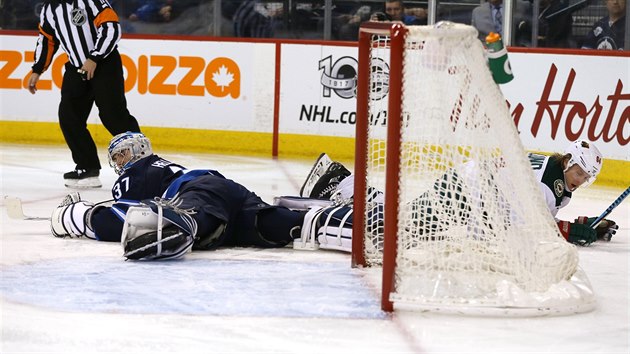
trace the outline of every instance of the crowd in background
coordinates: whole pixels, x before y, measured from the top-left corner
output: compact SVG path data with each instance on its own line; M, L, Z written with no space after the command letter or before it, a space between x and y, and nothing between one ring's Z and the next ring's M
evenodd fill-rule
M356 41L360 23L367 21L401 21L407 24L424 25L429 17L427 1L353 0L343 1L259 0L200 0L109 0L119 16L124 33L171 35L196 35L230 37L337 40ZM510 45L530 47L609 49L624 49L626 28L625 19L627 11L626 0L514 0L513 5ZM472 25L479 29L481 41L489 31L499 31L505 18L503 0L444 0L438 2L435 15L435 22L445 20ZM37 30L40 9L44 0L0 0L0 28L12 30ZM333 5L326 9L326 3Z

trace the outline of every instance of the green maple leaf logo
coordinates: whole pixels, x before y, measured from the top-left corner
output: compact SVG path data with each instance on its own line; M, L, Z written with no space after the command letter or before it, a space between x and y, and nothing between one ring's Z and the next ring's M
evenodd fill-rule
M212 79L217 85L221 87L221 91L224 91L225 87L229 86L234 80L234 75L228 71L228 70L225 66L221 66L218 71L213 73L212 75Z

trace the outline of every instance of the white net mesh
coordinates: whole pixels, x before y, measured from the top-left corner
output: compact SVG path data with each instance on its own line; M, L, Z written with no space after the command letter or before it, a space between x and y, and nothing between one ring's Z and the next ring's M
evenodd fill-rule
M368 131L367 192L365 216L365 258L368 265L380 265L383 246L383 230L382 207L372 199L374 189L399 194L397 238L394 290L389 297L396 305L435 309L454 308L529 308L545 312L544 308L555 307L557 312L582 311L592 307L593 299L587 279L577 287L569 284L578 269L578 255L575 247L564 240L545 204L501 92L492 79L476 31L472 27L451 24L441 28L409 26L405 43L403 72L400 176L397 191L385 191L385 153L388 146L383 122L388 110L385 92L388 76L378 71L390 60L389 36L373 36L371 55L370 99L369 110L371 123ZM551 296L555 286L562 288L559 296Z

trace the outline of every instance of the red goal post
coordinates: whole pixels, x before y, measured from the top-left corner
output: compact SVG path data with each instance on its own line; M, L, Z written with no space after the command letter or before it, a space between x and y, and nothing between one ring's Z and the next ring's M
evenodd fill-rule
M377 22L368 22L361 25L359 35L359 56L357 84L357 92L355 166L355 180L354 209L362 212L354 213L352 267L367 265L363 249L364 237L366 186L367 157L369 113L371 63L369 59L373 36L389 36L391 41L390 72L402 72L404 43L406 28L401 24L396 24ZM400 123L402 119L401 102L402 75L390 75L389 81L387 133L389 139L395 143L387 151L387 161L391 161L392 168L387 171L390 188L394 188L399 173ZM382 288L390 290L393 280L393 264L396 254L396 237L384 238L384 243L395 243L389 247L384 246ZM397 195L386 195L386 205L394 206L385 210L385 234L396 235L395 226L397 222ZM382 304L383 310L392 311L394 306L388 297L390 292L382 291Z
M594 295L585 275L579 268L576 248L562 238L544 202L500 89L493 81L476 30L469 26L443 22L435 26L405 26L399 23L366 22L360 26L358 61L352 266L382 267L382 309L389 312L397 308L461 313L528 316L559 313L564 314L588 311L594 307Z

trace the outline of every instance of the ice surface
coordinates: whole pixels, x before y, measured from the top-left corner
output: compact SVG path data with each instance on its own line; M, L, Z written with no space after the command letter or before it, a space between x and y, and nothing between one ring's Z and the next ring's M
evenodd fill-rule
M385 318L380 305L361 281L361 274L344 263L279 261L273 260L228 260L190 259L161 262L122 262L119 256L58 259L14 266L4 271L0 288L5 298L10 301L31 304L56 310L79 312L182 314L228 316L326 317L340 318ZM318 301L322 298L333 298L335 301Z
M349 254L326 251L296 251L290 248L268 250L239 248L189 254L181 261L153 263L124 262L120 245L81 239L58 239L51 236L48 222L9 220L3 206L0 210L0 269L1 353L40 352L77 353L96 352L328 353L522 353L527 352L628 353L630 349L630 276L629 238L630 201L626 201L609 216L623 227L610 243L596 243L592 247L579 249L582 267L589 277L597 296L598 307L590 313L569 316L532 318L490 318L403 312L388 315L379 310L380 295L378 274L373 270L351 269ZM47 216L69 190L64 187L61 174L74 168L67 147L0 144L0 178L2 195L21 197L26 215ZM245 185L269 202L277 195L296 195L313 162L253 157L172 153L162 153L165 157L191 168L213 168ZM593 186L576 192L571 205L557 215L564 220L580 215L598 216L623 190ZM84 199L95 201L110 199L110 190L105 188L81 192ZM112 185L116 178L112 170L104 166L100 177L105 187Z

